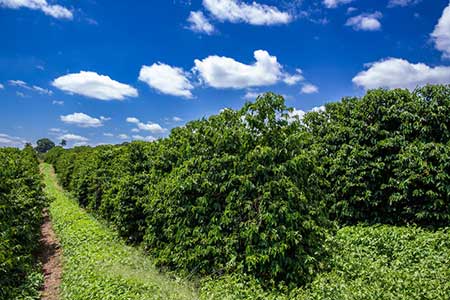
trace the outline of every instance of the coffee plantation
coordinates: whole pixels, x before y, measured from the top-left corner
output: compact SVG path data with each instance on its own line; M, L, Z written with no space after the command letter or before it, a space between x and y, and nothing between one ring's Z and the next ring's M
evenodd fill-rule
M361 98L345 98L340 102L328 104L324 112L310 112L301 120L292 116L282 97L268 93L238 110L225 109L218 115L192 122L173 130L168 137L151 143L134 142L116 146L82 147L67 150L57 147L49 151L45 159L55 166L61 182L81 204L110 222L129 242L143 245L161 269L174 270L192 276L235 274L249 274L267 286L300 286L310 282L326 268L330 255L324 246L325 239L336 231L336 227L356 223L401 225L410 224L433 228L448 226L450 213L449 141L450 111L450 86L427 86L412 92L405 90L372 90Z
M217 115L190 122L173 129L168 137L152 142L136 141L119 145L86 146L67 149L58 146L41 155L47 195L54 200L50 206L50 212L66 256L63 267L62 296L66 299L226 299L447 299L450 288L449 234L450 212L450 86L430 85L414 90L372 90L360 98L346 98L298 118L279 95L267 92L238 110L224 109ZM38 299L42 276L36 263L36 254L39 250L39 227L42 222L42 210L49 204L45 197L36 151L28 145L22 150L11 148L0 148L0 299ZM70 194L65 194L55 181L52 166L56 172L59 183Z

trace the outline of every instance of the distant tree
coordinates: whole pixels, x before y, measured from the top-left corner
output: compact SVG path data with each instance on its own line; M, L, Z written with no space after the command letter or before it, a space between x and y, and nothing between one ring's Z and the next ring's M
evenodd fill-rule
M62 139L60 143L61 146L63 147L67 145L67 141L64 139Z
M54 147L55 147L55 143L50 140L51 139L45 138L41 138L43 139L39 139L36 143L37 144L36 148L35 148L38 153L45 153Z

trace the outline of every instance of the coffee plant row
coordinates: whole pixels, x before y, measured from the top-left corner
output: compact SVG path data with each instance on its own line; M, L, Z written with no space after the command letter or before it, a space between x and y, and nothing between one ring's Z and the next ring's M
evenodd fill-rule
M412 92L405 90L373 90L361 98L345 98L340 102L327 104L325 111L309 113L301 120L293 116L292 109L287 108L282 97L269 92L238 110L226 109L216 116L188 123L183 127L175 128L168 137L151 143L135 142L115 146L79 147L69 150L56 147L47 154L46 160L54 165L62 185L74 194L79 203L111 222L123 236L133 243L142 243L161 268L174 269L193 275L207 275L239 272L252 275L269 286L281 283L299 285L307 283L326 265L328 254L323 246L325 238L334 232L336 224L369 223L402 224L414 223L425 226L447 226L450 218L450 86L427 86Z
M39 229L42 222L42 210L46 204L39 169L38 161L34 151L31 147L27 147L23 150L12 148L0 148L0 155L0 299L11 299L32 297L28 294L27 288L30 283L30 274L36 273L36 262L35 255L39 245Z

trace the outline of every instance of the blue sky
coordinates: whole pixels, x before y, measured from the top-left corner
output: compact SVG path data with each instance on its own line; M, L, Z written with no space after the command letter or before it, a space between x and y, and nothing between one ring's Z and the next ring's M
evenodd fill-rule
M299 1L175 0L171 1L33 0L0 0L0 23L2 42L0 49L0 146L20 146L26 141L32 142L41 137L49 137L57 143L64 137L70 146L85 144L119 143L136 139L151 140L169 135L170 129L192 120L215 114L225 107L237 109L260 93L270 91L283 94L288 105L294 107L297 115L345 96L361 96L368 89L380 87L391 88L412 88L428 83L450 83L450 10L448 0L308 0Z

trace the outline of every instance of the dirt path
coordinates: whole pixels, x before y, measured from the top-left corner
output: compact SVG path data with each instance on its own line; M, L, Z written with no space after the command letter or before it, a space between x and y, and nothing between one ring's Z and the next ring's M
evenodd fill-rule
M59 288L61 280L62 269L61 260L61 255L62 253L59 242L53 230L49 214L46 209L43 214L44 218L44 222L41 226L41 240L42 249L40 257L43 266L44 278L44 285L41 298L43 300L59 300Z

